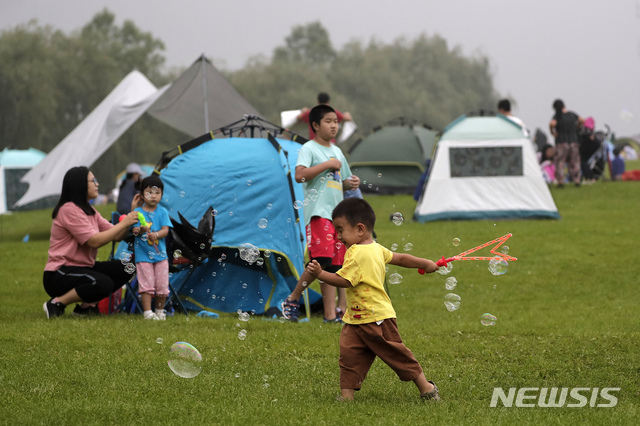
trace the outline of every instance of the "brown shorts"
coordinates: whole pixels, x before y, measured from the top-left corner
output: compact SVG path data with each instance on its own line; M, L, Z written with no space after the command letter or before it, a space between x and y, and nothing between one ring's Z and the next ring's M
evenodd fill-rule
M340 336L340 355L339 359L340 371L340 388L359 390L376 356L386 363L398 376L403 381L411 381L416 379L423 371L420 365L413 354L403 343L397 327L396 318L385 319L380 325L372 323L354 325L346 323L342 328Z

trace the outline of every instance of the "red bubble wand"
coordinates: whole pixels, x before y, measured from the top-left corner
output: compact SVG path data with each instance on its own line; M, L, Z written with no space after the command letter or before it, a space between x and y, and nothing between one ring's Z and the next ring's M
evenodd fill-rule
M516 261L518 258L496 251L513 235L510 233L463 252L455 256L448 258L443 257L435 263L439 267L446 267L448 263L458 260L490 260L497 256L506 261ZM495 256L468 256L468 255L493 244L496 245L489 251ZM425 269L417 269L420 274L425 274Z

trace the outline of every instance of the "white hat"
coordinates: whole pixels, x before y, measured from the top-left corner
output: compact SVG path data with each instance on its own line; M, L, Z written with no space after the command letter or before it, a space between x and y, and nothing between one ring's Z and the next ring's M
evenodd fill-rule
M128 174L132 174L137 173L141 175L143 174L143 172L140 166L136 163L131 163L127 165L126 169L126 173Z

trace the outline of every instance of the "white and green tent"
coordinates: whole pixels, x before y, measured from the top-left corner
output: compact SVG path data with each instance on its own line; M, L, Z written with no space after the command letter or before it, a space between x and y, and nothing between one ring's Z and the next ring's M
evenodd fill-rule
M478 116L466 115L458 118L445 128L436 148L429 177L414 212L414 220L421 222L441 220L477 220L482 219L559 218L558 210L542 175L531 141L525 137L520 126L503 116L491 114Z

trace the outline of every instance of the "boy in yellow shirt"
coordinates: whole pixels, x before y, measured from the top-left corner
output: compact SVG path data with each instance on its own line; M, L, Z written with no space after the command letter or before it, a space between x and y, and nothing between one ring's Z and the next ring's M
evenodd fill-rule
M385 267L387 263L408 268L420 268L428 272L435 272L438 267L433 261L402 253L392 252L373 240L372 233L375 222L375 212L364 199L348 198L339 203L333 211L332 218L338 238L347 248L342 268L335 273L323 270L318 262L312 259L305 270L314 277L330 285L346 289L347 308L343 318L344 324L340 336L340 379L341 395L338 400L353 400L355 391L359 390L373 362L377 356L393 369L402 381L414 381L423 399L440 401L437 385L426 378L420 365L413 354L403 343L397 327L396 316L391 301L384 288Z

